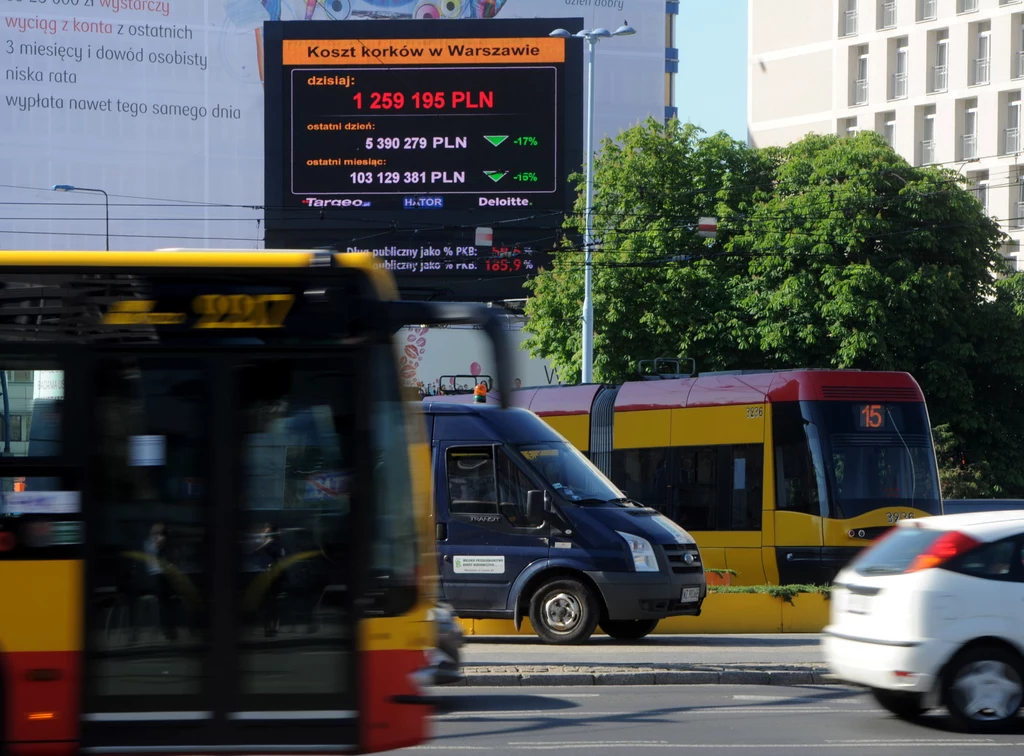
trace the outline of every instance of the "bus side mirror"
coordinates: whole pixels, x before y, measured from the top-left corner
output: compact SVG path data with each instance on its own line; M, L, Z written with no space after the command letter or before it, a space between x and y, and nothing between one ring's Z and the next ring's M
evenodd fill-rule
M544 491L540 490L531 490L527 492L526 512L528 521L531 525L541 523L545 520L546 502L546 495Z

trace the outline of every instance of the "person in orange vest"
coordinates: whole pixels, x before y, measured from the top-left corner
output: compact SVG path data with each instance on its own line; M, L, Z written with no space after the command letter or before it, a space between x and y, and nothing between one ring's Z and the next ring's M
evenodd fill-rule
M486 403L487 387L485 383L479 383L474 389L474 403Z

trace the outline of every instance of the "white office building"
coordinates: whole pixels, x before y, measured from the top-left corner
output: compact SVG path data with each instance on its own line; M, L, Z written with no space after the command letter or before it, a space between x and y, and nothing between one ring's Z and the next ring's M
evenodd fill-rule
M811 132L847 135L862 130L876 130L913 165L937 164L958 170L970 179L980 202L1014 240L1006 253L1024 267L1020 243L1024 236L1024 157L1022 153L1021 93L1024 88L1024 2L1020 0L749 0L748 141L755 146L788 144Z

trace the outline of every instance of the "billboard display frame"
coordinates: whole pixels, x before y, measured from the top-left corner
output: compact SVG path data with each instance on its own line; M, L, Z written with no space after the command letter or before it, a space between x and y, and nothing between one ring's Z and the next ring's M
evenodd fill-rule
M556 28L581 28L582 18L448 20L432 25L420 20L382 20L369 24L338 24L330 21L301 23L269 22L264 25L266 102L265 109L265 218L268 247L290 246L287 242L310 233L356 232L374 229L416 230L430 228L512 225L527 229L554 229L562 226L565 213L571 212L577 192L567 177L583 169L583 40L548 38L549 32ZM285 67L284 46L288 41L433 40L442 45L453 39L490 39L525 40L542 38L564 43L564 61L534 65L557 68L556 124L557 188L562 199L541 211L531 211L529 207L468 206L427 208L335 206L345 201L318 206L296 207L296 200L289 201L288 170L292 160L288 148L291 128L290 87L286 77L292 67ZM400 70L418 65L413 61L404 65L381 64L381 70ZM443 192L409 191L408 196L444 196ZM477 64L467 63L457 67L469 68ZM504 64L491 64L497 72ZM506 130L515 131L514 123Z

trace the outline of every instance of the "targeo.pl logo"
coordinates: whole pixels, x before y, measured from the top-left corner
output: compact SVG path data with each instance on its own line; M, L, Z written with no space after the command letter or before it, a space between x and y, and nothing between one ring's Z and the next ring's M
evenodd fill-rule
M306 206L315 208L334 207L352 207L367 208L372 206L372 202L367 200L359 199L323 199L309 197L302 199L301 203Z

